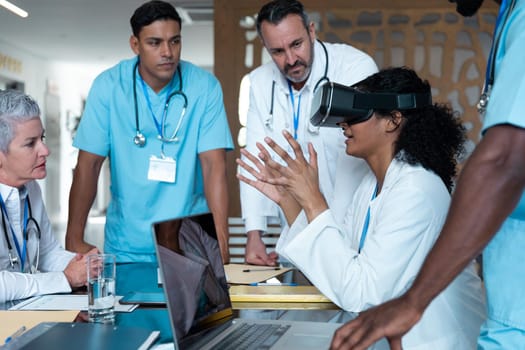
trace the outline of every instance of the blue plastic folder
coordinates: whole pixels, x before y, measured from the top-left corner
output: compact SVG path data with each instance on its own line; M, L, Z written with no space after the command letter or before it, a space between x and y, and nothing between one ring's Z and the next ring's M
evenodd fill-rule
M4 346L4 349L68 349L73 348L77 350L124 349L148 349L158 337L159 332L136 327L121 326L115 325L92 323L47 322L43 322L32 328L18 337L14 338Z

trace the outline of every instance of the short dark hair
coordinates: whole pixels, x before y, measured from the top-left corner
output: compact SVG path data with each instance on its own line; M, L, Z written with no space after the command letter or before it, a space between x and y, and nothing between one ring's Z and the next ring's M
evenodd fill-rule
M158 0L153 0L145 3L136 9L134 13L130 19L133 35L137 37L144 26L146 26L158 20L167 20L169 19L177 21L182 29L181 17L171 3Z
M308 29L308 14L304 11L304 7L302 3L296 0L274 0L264 5L260 10L257 16L256 25L257 32L261 37L261 26L262 22L266 21L271 23L275 25L279 24L284 18L291 14L295 14L300 16L303 22L305 29L309 30Z

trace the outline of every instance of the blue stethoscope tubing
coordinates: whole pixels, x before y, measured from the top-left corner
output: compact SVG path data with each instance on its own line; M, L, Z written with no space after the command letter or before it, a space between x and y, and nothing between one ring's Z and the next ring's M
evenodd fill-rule
M185 115L186 110L188 103L187 97L183 91L183 85L180 63L177 67L177 72L179 79L179 90L173 92L169 94L166 100L164 108L164 115L161 122L161 126L157 125L158 122L154 119L156 125L159 133L159 139L164 142L173 142L177 141L176 135L179 130ZM166 115L170 99L177 95L182 96L184 101L181 116L173 134L170 138L165 138L165 127ZM139 147L144 147L146 143L146 136L141 132L140 127L138 107L137 96L136 77L139 61L138 59L133 68L133 91L134 103L135 121L136 133L133 139L133 143Z
M314 86L314 91L313 89L314 93L320 85L324 82L328 82L330 81L328 77L329 58L328 53L326 47L322 41L317 39L317 40L321 45L323 49L325 56L326 62L323 76L318 80ZM269 128L271 126L273 119L274 99L275 91L275 87L276 81L272 79L271 97L269 114L269 118L267 119L266 124Z

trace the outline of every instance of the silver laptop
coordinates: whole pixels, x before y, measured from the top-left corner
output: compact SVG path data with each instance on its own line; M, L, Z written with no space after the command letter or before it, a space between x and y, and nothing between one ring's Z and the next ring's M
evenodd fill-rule
M154 224L152 228L158 262L171 323L175 349L232 349L236 350L245 349L328 349L334 332L342 324L334 323L292 321L234 318L219 247L215 235L211 214L176 219Z

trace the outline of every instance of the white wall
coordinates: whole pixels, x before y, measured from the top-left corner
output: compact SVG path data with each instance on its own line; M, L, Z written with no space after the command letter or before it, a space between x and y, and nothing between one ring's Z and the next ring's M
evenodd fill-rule
M45 124L45 109L46 93L50 92L58 96L60 101L60 169L58 173L60 177L57 190L49 188L50 192L57 194L45 199L47 207L57 206L58 201L58 214L50 213L51 219L57 231L57 235L62 243L65 232L65 224L67 217L69 191L72 179L72 170L76 164L77 152L72 146L72 139L67 117L79 115L82 109L82 100L87 97L92 82L99 73L117 63L117 61L104 64L74 63L61 61L60 58L50 60L40 57L29 51L9 44L0 38L0 88L3 88L3 81L19 81L25 83L25 92L33 97L39 104L42 110L42 118ZM208 70L213 72L213 24L195 24L183 27L183 46L181 58L192 62ZM97 231L93 239L86 238L102 248L99 244L100 238L100 228L104 225L100 218L93 218L88 225L87 231ZM1 62L6 57L20 64L21 70L16 69ZM103 174L99 183L99 188L106 188L109 184L108 174ZM107 195L97 195L97 201L107 202ZM44 195L46 192L46 179L40 182ZM121 59L133 57L131 48L128 56Z
M46 90L49 67L49 61L45 59L35 56L24 50L7 44L0 39L0 79L3 81L17 81L25 83L25 92L33 97L42 109L43 113L44 99ZM40 181L43 193L45 193L45 181ZM7 61L17 61L16 68ZM41 116L45 121L45 114Z
M39 104L43 104L46 84L46 80L48 75L49 60L38 57L25 50L15 47L6 43L0 39L0 55L22 62L21 72L16 71L9 69L8 65L0 63L0 76L7 79L25 82L26 88L26 92L36 99Z
M77 153L76 149L72 147L72 135L71 130L74 120L73 118L79 116L82 110L82 100L87 97L90 87L93 81L98 74L110 66L101 65L75 64L60 62L54 62L50 64L49 75L57 87L61 103L61 159L60 172L61 176L60 189L57 200L61 203L60 214L57 220L64 221L67 219L67 207L68 199L72 178L72 171L76 164Z

